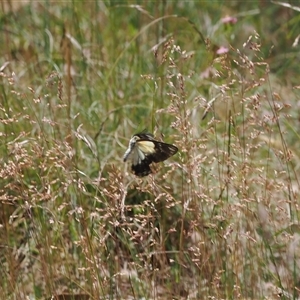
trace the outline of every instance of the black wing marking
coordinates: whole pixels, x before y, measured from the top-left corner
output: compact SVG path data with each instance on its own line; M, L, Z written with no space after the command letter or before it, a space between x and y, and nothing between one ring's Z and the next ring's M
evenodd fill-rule
M145 132L141 132L136 134L133 136L138 136L141 141L157 141L153 138L155 137L150 133Z
M159 142L152 140L152 141L155 145L155 151L156 152L145 155L145 158L139 163L135 165L133 163L131 167L133 172L136 176L143 177L148 175L152 173L150 166L151 163L154 162L156 163L161 162L167 159L177 153L178 149L176 146L170 144Z
M155 145L155 151L154 153L149 155L148 157L154 162L156 163L161 162L176 154L178 150L179 149L175 146L174 145L156 141L153 141Z
M177 147L171 144L160 142L154 139L154 136L150 133L143 132L136 134L133 136L138 136L139 138L138 142L147 141L152 141L155 145L155 153L147 155L148 158L152 157L152 161L157 163L163 161L177 153L178 149Z
M150 168L151 160L150 162L147 156L145 159L138 164L134 165L132 164L131 168L134 174L139 177L143 177L148 175L152 173L151 169Z

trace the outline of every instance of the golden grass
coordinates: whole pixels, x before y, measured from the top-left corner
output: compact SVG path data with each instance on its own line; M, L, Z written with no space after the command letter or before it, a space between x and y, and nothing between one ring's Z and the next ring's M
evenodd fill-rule
M119 299L248 299L298 298L299 294L299 227L298 134L297 89L293 80L286 83L272 71L272 65L264 56L260 36L255 32L245 39L242 50L232 44L228 53L217 55L211 38L203 44L202 34L195 23L165 11L165 15L155 16L150 6L125 6L132 23L127 24L120 5L110 7L103 2L98 15L88 5L91 18L87 18L79 3L73 12L82 23L80 29L67 21L62 27L52 27L45 35L38 30L36 41L25 26L21 28L31 38L24 43L20 35L14 42L14 55L10 50L5 53L8 62L1 70L2 101L0 107L1 160L0 178L1 232L0 264L1 274L0 298L7 299ZM174 157L154 166L155 174L142 179L131 174L129 165L123 163L122 158L130 136L146 127L168 143L173 143L181 150ZM59 21L64 7L55 6L48 8L42 5L36 8L47 14L51 12ZM39 11L25 5L23 13L37 18ZM61 39L52 39L62 28ZM6 23L16 30L17 23ZM195 39L182 46L192 35ZM164 6L168 11L177 6ZM140 19L135 19L135 13L140 13ZM7 30L7 39L13 41Z

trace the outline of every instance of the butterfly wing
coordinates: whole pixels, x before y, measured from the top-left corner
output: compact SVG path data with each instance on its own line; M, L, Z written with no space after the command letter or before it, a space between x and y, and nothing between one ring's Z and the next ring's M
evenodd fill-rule
M123 157L123 161L125 162L130 159L136 163L138 163L139 157L141 160L144 159L145 155L149 154L154 151L155 145L150 141L155 141L155 140L152 134L148 133L138 133L140 134L135 134L131 139L129 143L129 146L125 153ZM138 151L139 148L142 151ZM140 144L137 143L139 142Z
M152 173L150 166L151 162L146 156L145 159L140 162L141 163L136 164L132 163L131 167L132 171L135 175L139 177L143 177L148 175Z
M137 141L137 149L138 154L136 160L132 160L132 170L134 174L140 177L146 176L151 173L150 164L153 162L157 163L165 160L177 153L178 149L177 147L173 145L152 140L153 141Z
M155 152L155 146L153 142L148 140L140 141L136 142L134 150L132 151L131 158L132 164L131 168L133 172L136 176L143 177L149 175L151 172L150 165L152 162L151 158L151 154Z
M140 177L148 176L151 172L150 165L153 162L157 163L163 161L177 153L178 149L176 146L167 143L159 142L155 140L152 134L146 133L140 133L133 136L129 143L129 147L125 153L123 158L124 162L129 159L133 162L131 167L134 174Z
M156 141L152 143L156 144L155 145L155 149L154 153L150 154L151 160L156 163L161 162L176 154L178 150L179 149L175 146L174 145Z

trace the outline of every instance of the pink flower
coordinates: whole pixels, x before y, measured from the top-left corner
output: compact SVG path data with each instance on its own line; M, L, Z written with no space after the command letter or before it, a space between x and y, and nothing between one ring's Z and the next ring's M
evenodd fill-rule
M221 19L221 21L222 23L227 24L225 23L235 24L237 22L237 18L236 17L232 17L228 16Z
M222 46L215 52L219 55L224 54L229 52L229 49L226 47Z

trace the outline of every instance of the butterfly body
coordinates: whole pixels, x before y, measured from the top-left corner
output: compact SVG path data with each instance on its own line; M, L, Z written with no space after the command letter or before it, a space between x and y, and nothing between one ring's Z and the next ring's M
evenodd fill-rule
M138 133L133 136L129 142L129 146L123 157L123 161L131 160L132 164L131 168L134 174L140 177L148 176L151 172L150 165L153 162L157 163L163 161L177 153L178 149L176 146L158 141L154 139L153 135L148 133Z

